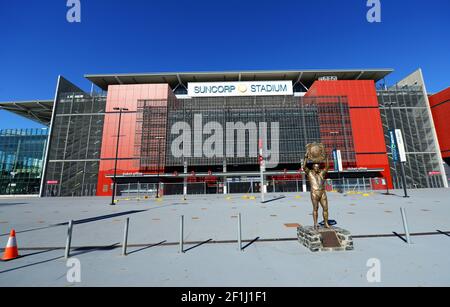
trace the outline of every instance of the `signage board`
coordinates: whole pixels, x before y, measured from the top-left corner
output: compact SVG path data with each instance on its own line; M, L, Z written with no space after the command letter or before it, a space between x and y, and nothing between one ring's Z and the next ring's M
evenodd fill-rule
M338 77L336 76L322 76L324 77L319 77L318 80L321 81L337 81L338 79Z
M395 132L395 136L397 145L398 153L399 151L400 162L405 162L407 161L406 154L405 145L403 139L402 133L400 129L396 129Z
M339 150L333 150L334 169L335 171L339 171L341 172L343 171L342 160L341 151Z
M399 160L399 154L398 152L396 139L395 134L393 130L389 130L390 144L391 151L392 155L393 162L398 162Z
M250 81L248 82L192 82L188 83L188 96L193 97L216 97L239 96L274 96L293 95L293 86L292 81Z

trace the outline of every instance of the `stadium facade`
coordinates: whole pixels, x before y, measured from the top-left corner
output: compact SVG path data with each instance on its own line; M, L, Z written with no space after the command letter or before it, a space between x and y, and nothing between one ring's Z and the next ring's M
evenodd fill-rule
M367 70L331 70L131 74L85 75L99 90L86 92L61 76L58 79L55 98L51 100L0 103L1 108L40 122L49 127L48 140L45 144L39 190L39 196L111 196L113 178L120 184L153 184L164 185L164 194L183 193L183 189L188 183L192 193L226 193L255 191L259 189L259 142L263 143L264 155L267 162L274 162L264 173L268 191L277 191L276 182L283 182L283 191L298 191L309 189L300 165L307 143L322 142L330 154L335 148L341 152L341 166L332 161L332 170L328 176L342 184L369 177L372 189L402 188L400 167L391 150L390 131L396 129L402 130L406 151L405 173L407 188L428 188L449 187L442 159L449 155L443 117L448 104L448 92L429 99L420 69L391 87L383 80L394 70L390 69ZM437 135L444 137L441 150ZM432 114L438 112L437 127Z

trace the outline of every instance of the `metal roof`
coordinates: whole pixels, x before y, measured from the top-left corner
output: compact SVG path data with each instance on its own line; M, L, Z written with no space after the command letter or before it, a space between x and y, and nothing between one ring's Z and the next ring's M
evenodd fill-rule
M335 76L340 80L373 80L376 82L382 79L393 71L393 69L346 69L342 70L296 70L274 71L240 71L218 72L176 72L154 73L122 74L87 74L85 77L103 90L107 90L109 85L167 83L174 89L178 86L186 86L188 82L208 82L231 81L259 81L282 80L291 80L295 83L301 83L308 87L312 85L318 78L326 76Z
M393 69L346 69L342 70L296 70L274 71L246 71L212 72L178 72L156 73L120 74L109 74L85 75L86 78L103 90L107 90L109 85L167 83L174 90L179 87L186 87L188 82L245 81L293 80L294 84L299 84L303 87L309 88L318 78L326 76L335 76L340 80L373 80L376 82L382 79L393 71ZM27 101L0 102L0 109L9 111L47 126L51 125L50 124L53 106L53 100L31 100Z
M52 114L54 101L52 100L30 100L28 101L2 102L0 102L0 110L5 110L37 122L48 127L50 124Z

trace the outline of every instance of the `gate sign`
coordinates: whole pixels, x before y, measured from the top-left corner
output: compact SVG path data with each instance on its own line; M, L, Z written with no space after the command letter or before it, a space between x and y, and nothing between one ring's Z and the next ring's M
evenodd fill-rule
M293 96L293 85L292 81L286 81L282 80L280 81L251 81L241 82L243 81L235 82L192 82L188 83L188 96L193 97L215 97L238 96L263 96L286 95Z
M390 141L390 145L392 156L393 162L398 162L399 160L399 154L397 148L397 144L395 134L393 130L389 130Z
M400 129L396 129L395 132L396 139L397 145L398 150L400 158L400 162L405 162L407 161L406 154L405 145L403 139L402 133Z

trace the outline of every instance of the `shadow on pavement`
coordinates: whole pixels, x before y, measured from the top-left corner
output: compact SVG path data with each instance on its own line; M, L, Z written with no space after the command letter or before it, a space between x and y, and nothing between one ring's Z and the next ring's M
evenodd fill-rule
M402 240L406 243L407 243L407 241L404 237L403 239L403 236L402 236L396 232L393 232L393 234Z
M127 252L127 256L128 255L139 252L145 250L149 248L158 246L168 241L166 240L164 240L158 243L154 244L152 244L147 246L130 252Z
M205 244L213 240L211 239L209 239L205 241L195 245L184 250L184 252L186 252L193 249Z
M275 198L267 200L266 200L260 203L267 203L279 200L286 198L286 196L280 196Z
M147 210L134 210L117 213L88 218L74 221L74 225L87 223L97 221L113 218L125 215L129 215L137 213L141 213L150 209L145 209ZM46 229L54 227L64 226L68 225L68 222L62 222L64 223L53 224L49 226L42 227L24 230L18 231L16 231L16 234L24 233L34 231ZM0 237L5 236L9 236L9 231L8 233L0 234Z
M244 250L252 244L259 240L260 237L257 237L251 241L243 247L242 246L242 250Z
M14 271L25 268L37 265L46 263L60 259L64 258L63 254L62 256L60 256L46 260L30 264L29 264L14 268L1 271L0 270L0 274L6 273Z
M0 207L7 206L22 205L27 205L30 203L0 203Z
M71 252L69 256L73 257L85 254L96 251L106 251L113 250L120 246L120 243L115 243L110 245L101 247L81 247L71 250L74 251L80 251L82 252L75 253Z

